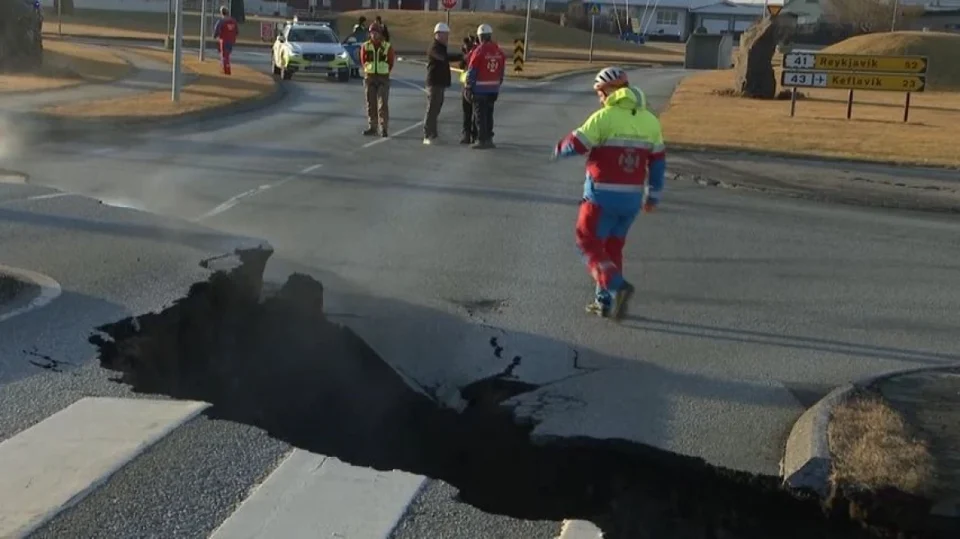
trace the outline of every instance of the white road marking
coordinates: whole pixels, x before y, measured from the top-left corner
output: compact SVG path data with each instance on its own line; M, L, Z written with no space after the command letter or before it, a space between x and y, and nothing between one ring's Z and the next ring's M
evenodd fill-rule
M109 477L159 440L210 406L205 402L106 398L84 398L28 429L0 443L0 477L4 486L0 493L0 537L25 537L107 481Z
M201 221L225 212L232 208L244 199L274 188L281 186L295 179L300 175L307 174L323 166L322 164L315 164L272 184L265 184L233 196L214 208L193 220L196 221Z
M113 147L103 147L105 148L100 148L92 150L89 153L96 155L102 155L111 153L117 151L117 148Z
M562 526L560 536L556 539L603 539L603 534L601 530L588 521L578 520L565 520Z
M390 140L395 136L403 134L419 127L423 125L423 121L420 121L399 131L395 132L389 136L385 138L380 138L369 142L363 145L362 148L367 148L386 142Z
M37 200L41 200L57 198L68 196L74 196L74 193L58 192L41 195L37 195L28 197L24 200L32 201Z
M388 472L349 465L335 458L296 449L283 462L211 535L209 539L314 539L318 538L387 539L424 483L425 477L396 470Z
M40 273L29 270L0 265L0 273L2 273L13 276L21 280L34 284L40 287L40 294L26 305L6 312L0 312L0 322L7 320L44 306L48 304L58 297L62 291L60 284L55 280L50 277Z
M393 83L394 82L400 83L421 91L427 94L427 90L424 86L400 79L393 79Z

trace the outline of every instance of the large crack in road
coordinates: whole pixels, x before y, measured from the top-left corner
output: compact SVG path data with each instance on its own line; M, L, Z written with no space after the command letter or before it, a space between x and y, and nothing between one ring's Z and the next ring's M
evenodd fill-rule
M568 438L537 445L529 436L535 425L518 423L504 400L537 387L510 378L508 373L471 384L460 391L468 405L462 412L450 409L413 388L351 330L324 318L322 285L308 276L294 275L270 297L262 298L262 275L271 250L237 251L238 264L192 286L187 296L165 310L106 325L90 341L99 347L101 366L121 373L117 379L138 392L211 402L209 416L263 428L273 436L299 448L379 470L399 469L448 482L459 490L461 500L487 512L535 520L585 519L601 527L607 539L935 538L957 537L957 530L924 531L929 504L894 493L881 498L836 492L828 502L782 489L780 479L713 467L704 461L628 441Z

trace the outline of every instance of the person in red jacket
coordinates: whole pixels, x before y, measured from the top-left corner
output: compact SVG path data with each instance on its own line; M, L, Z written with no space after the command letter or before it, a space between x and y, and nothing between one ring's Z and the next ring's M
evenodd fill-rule
M223 74L231 75L230 62L230 56L239 32L239 27L237 21L229 15L229 10L225 6L220 9L221 14L221 18L216 22L213 33L213 37L219 41L219 51L221 55Z
M493 140L493 110L505 75L506 57L498 44L492 40L492 28L486 24L481 24L476 31L481 43L471 54L468 60L466 88L474 107L474 111L478 133L478 140L471 148L478 149L494 148Z

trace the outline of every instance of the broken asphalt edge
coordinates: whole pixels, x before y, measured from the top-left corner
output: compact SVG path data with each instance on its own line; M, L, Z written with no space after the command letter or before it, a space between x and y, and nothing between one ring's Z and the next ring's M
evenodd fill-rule
M55 280L47 275L32 270L0 264L0 276L13 278L29 285L7 303L20 304L12 309L7 310L4 305L0 305L0 323L25 313L47 305L59 296L62 292L61 285ZM30 296L30 300L25 300L24 296Z
M960 367L960 363L923 367L890 371L853 381L836 388L802 414L791 428L780 464L780 474L785 485L793 490L814 492L822 499L828 498L831 488L830 476L832 469L832 453L829 446L828 429L832 411L835 407L850 400L857 391L869 388L880 382L894 378L926 372L950 371ZM958 515L942 514L936 506L931 515L958 519Z
M287 87L274 79L272 91L266 95L199 111L166 118L136 117L119 118L107 120L90 120L68 119L45 113L37 112L18 113L19 116L27 118L22 121L26 124L34 124L35 134L47 141L69 141L92 134L102 135L106 130L114 134L128 132L141 132L154 129L182 127L197 123L223 118L230 115L251 113L267 108L280 102L287 94Z

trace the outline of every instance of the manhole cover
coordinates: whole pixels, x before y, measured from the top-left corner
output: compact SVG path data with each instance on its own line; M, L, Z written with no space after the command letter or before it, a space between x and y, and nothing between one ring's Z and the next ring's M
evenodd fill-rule
M28 177L26 174L14 171L0 169L0 183L15 184L23 184L27 183Z

